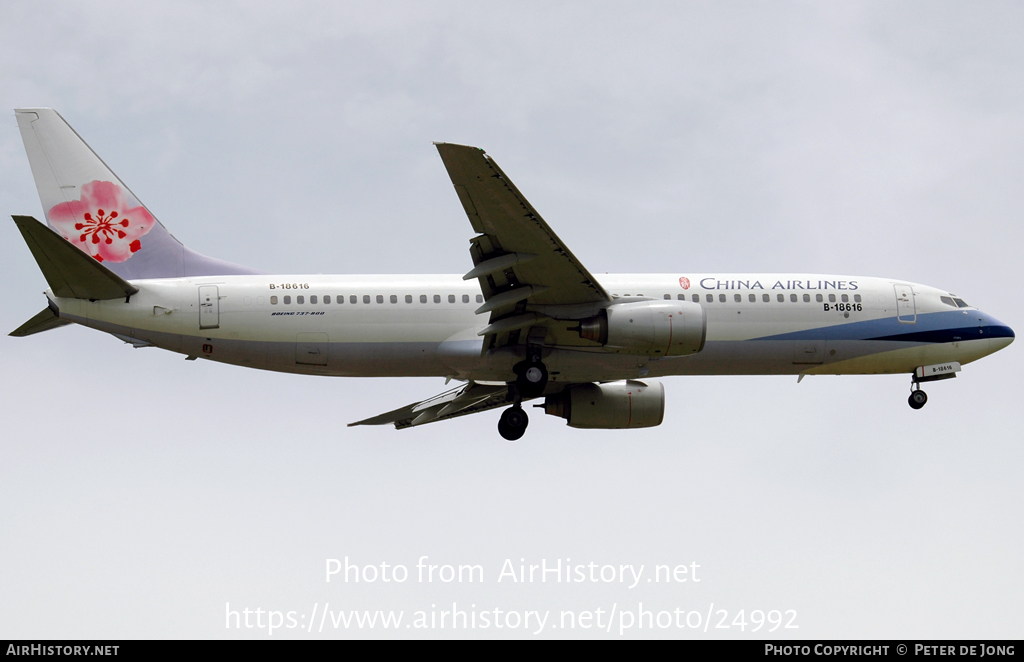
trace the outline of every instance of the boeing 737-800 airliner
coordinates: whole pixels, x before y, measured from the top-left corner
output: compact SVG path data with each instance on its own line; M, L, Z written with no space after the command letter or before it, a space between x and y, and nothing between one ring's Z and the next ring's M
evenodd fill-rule
M955 377L961 366L1008 346L1014 338L1013 330L950 292L909 282L883 278L793 273L592 275L555 234L494 161L481 148L441 143L435 144L473 229L470 252L474 267L464 275L271 275L200 255L178 242L54 109L36 108L15 110L47 224L25 215L13 217L48 283L47 307L10 335L25 336L75 322L108 333L138 347L154 346L198 358L281 372L342 376L438 376L463 382L440 395L353 424L410 427L504 406L497 429L506 440L520 439L529 421L521 403L543 397L543 410L578 428L636 428L660 425L665 411L664 386L649 379L673 375L909 374L911 378L910 406L918 410L926 403L922 382Z

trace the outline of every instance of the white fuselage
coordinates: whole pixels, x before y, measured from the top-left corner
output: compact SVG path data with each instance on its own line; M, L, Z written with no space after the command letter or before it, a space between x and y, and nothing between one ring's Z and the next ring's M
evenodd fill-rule
M51 297L63 318L116 335L138 346L154 346L195 357L274 371L343 376L448 376L462 379L507 381L513 379L509 351L483 353L479 331L489 323L489 315L474 312L483 302L477 281L450 275L246 276L132 280L140 291L128 300L91 301ZM887 279L799 274L696 274L683 278L665 274L601 275L600 284L618 300L684 300L702 305L707 315L706 345L694 356L657 358L611 353L602 348L547 347L545 358L553 382L605 381L649 376L713 374L858 374L911 372L918 366L953 361L968 363L1008 345L1014 337L1009 328L973 307L958 308L940 300L950 293L925 286Z

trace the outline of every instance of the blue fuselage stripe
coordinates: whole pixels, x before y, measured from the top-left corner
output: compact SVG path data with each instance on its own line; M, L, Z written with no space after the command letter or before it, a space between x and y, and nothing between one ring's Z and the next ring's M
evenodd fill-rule
M867 340L884 340L923 343L945 343L988 338L1013 338L1014 334L1008 326L987 326L979 326L915 332L869 338Z
M936 313L918 314L915 323L900 322L895 316L878 319L819 327L802 331L754 338L754 340L877 340L922 343L945 343L988 338L1015 338L1011 328L977 310L971 310L965 315L965 311L953 311Z

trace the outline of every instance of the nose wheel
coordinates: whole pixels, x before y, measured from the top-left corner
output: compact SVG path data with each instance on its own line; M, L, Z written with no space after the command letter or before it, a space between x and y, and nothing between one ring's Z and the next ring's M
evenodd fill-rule
M502 414L499 420L498 427L499 434L508 441L516 441L524 435L529 421L528 416L519 404L505 410Z
M926 393L922 390L918 389L911 392L908 401L910 407L916 410L921 409L927 403L928 397Z

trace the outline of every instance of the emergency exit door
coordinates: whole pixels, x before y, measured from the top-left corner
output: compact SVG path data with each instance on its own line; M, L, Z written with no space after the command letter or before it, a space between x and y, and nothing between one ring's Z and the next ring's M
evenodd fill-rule
M199 286L199 315L200 329L211 329L219 327L219 292L217 286Z

